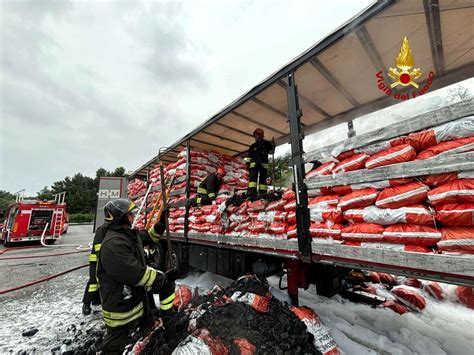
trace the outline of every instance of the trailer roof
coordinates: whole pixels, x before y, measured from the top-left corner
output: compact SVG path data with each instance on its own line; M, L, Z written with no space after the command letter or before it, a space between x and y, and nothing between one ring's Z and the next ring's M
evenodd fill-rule
M471 0L379 0L360 13L217 113L198 127L177 141L161 154L161 159L165 164L176 161L178 152L185 147L188 140L194 149L211 150L230 155L244 154L253 141L252 132L257 127L263 128L267 138L275 137L277 144L287 143L288 139L286 76L294 70L302 115L301 120L305 133L309 134L384 108L400 102L378 88L376 74L381 70L387 85L394 81L386 76L388 69L395 66L395 59L399 52L402 40L407 35L415 62L415 68L420 68L423 74L417 81L421 88L427 82L430 70L436 74L429 90L437 89L474 76L473 26L474 20L474 6ZM131 174L131 177L145 177L148 168L152 169L160 163L160 156L155 156Z

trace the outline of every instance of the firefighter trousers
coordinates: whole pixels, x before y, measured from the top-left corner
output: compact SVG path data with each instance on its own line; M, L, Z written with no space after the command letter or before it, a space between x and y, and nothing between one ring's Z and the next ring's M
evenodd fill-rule
M85 289L82 302L88 304L99 305L101 304L100 293L98 289L99 288L95 289L91 286L91 282L89 281L86 285L86 289ZM95 285L97 284L92 284Z
M128 325L116 328L107 327L106 333L103 339L101 346L101 353L106 354L122 354L125 348L130 342L130 336L131 330L136 326L136 322Z
M198 194L198 197L193 199L191 199L191 206L195 207L198 206L203 206L212 204L212 201L207 195L203 194Z
M261 166L257 166L249 169L249 175L248 194L256 194L258 188L259 192L263 193L267 192L268 187L266 182L268 174L268 169Z

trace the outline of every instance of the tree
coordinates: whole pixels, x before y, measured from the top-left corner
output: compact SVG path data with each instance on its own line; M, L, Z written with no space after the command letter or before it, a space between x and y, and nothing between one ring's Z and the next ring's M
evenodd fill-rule
M291 175L292 173L290 169L290 152L285 154L277 157L273 160L270 160L268 172L270 177L272 177L274 186L283 187L288 186L291 182Z
M0 209L4 209L10 204L14 202L15 202L15 196L12 194L6 191L0 190Z
M44 201L45 200L53 200L54 198L53 193L46 185L44 188L37 193L37 199L40 200Z
M470 100L473 96L469 88L459 85L455 86L455 87L448 89L448 95L446 98L447 103L464 102Z

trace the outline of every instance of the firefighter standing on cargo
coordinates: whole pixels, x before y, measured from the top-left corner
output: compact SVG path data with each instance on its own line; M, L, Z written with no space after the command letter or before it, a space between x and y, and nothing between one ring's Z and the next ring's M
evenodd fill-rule
M100 250L102 242L106 234L109 223L105 222L104 224L97 228L96 232L94 236L91 252L88 259L89 261L89 278L84 294L82 303L83 301L82 313L85 315L89 315L91 312L91 304L97 305L101 304L98 284L96 276L97 258L98 251Z
M257 195L257 191L262 194L267 192L268 187L266 182L268 175L268 166L269 160L268 156L274 152L275 146L273 142L270 142L264 139L264 132L261 128L257 128L253 133L256 142L249 147L248 156L244 159L249 169L249 181L247 193L249 197L254 197Z
M171 317L175 286L174 281L178 276L178 270L173 270L163 273L146 265L142 240L150 238L150 242L158 242L158 236L162 234L165 228L163 223L159 222L145 233L130 229L137 209L129 199L118 199L107 203L105 207L105 218L110 224L101 245L97 260L97 276L102 304L102 312L107 331L102 343L101 349L103 353L122 353L129 340L130 331L138 325L141 330L146 329L153 324L153 316L151 310L155 307L149 292L160 295L160 314L164 322L166 332Z
M191 206L199 206L210 205L215 199L217 195L220 186L225 175L225 168L219 167L215 174L209 174L199 183L197 191L198 197L191 200Z

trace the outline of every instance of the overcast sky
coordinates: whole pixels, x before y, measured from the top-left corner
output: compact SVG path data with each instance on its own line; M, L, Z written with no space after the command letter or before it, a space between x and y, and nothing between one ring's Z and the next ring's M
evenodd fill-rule
M15 192L24 188L31 195L55 181L79 172L92 177L99 166L111 170L118 166L134 170L157 153L158 148L172 143L370 4L371 0L306 1L273 1L97 1L50 1L0 0L1 32L0 48L1 54L0 189Z

